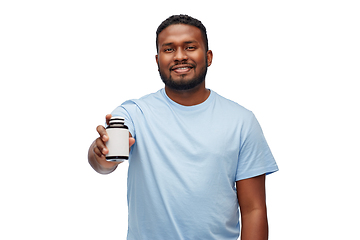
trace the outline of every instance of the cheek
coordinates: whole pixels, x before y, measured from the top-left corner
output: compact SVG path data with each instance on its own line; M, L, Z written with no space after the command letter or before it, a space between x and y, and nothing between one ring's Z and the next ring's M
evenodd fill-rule
M163 75L164 74L168 74L169 71L167 71L168 69L168 67L163 65L164 64L159 63L158 66L159 71L161 71Z
M169 61L168 57L159 57L158 60L158 66L162 69L166 68L165 69L169 66Z
M159 60L157 64L158 66L158 70L162 76L167 76L168 78L170 74L168 70L169 68L162 62L164 61Z
M206 55L203 55L205 54L199 52L199 53L194 54L191 56L189 57L192 59L198 64L196 65L204 65L206 64L207 66L207 59Z

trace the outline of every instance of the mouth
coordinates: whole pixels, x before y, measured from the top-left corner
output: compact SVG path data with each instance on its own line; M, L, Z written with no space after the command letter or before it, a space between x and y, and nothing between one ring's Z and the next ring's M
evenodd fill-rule
M176 65L171 67L170 70L171 71L172 71L179 74L183 74L192 71L190 70L194 68L195 67L189 64L179 64L181 65Z

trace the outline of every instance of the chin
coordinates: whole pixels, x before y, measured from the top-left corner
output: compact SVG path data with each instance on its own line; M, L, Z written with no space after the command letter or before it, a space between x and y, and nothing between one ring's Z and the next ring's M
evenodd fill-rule
M171 89L181 91L193 89L200 85L201 84L205 81L205 77L207 72L207 67L200 76L190 79L186 80L184 79L175 80L170 76L171 77L166 77L165 75L160 72L160 76L165 85L166 86Z
M181 90L179 91L188 90L195 88L205 81L205 79L194 79L187 81L182 81L184 80L179 81L175 81L170 79L162 79L165 85L166 86L171 89L176 90Z

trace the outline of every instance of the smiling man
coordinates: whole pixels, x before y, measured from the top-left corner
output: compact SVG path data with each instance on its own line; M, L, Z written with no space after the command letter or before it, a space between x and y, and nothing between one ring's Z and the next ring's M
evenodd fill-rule
M206 100L211 91L205 88L205 80L207 69L211 64L213 55L211 50L208 50L208 46L205 27L203 29L204 33L196 26L185 24L170 24L171 21L160 26L157 32L157 45L158 55L156 55L156 59L159 69L160 76L165 84L165 88L167 95L175 101L185 106L196 105ZM184 93L188 96L185 102L183 100ZM181 98L177 100L177 96Z
M167 88L178 90L189 90L198 87L205 89L205 78L207 71L207 67L211 65L212 56L212 52L208 50L205 42L203 39L200 29L190 25L178 24L169 26L159 33L158 38L158 55L156 55L156 60L158 64L160 75Z
M200 21L186 15L177 15L169 18L160 25L157 31L156 45L157 49L156 61L161 78L165 85L164 89L135 100L126 101L113 111L112 115L124 117L130 133L129 142L131 147L129 160L128 179L128 240L198 240L237 240L241 232L241 240L263 240L268 238L268 228L265 195L265 175L279 170L266 142L260 126L252 112L205 87L205 80L207 69L212 63L213 53L209 50L206 29ZM97 126L99 136L90 147L88 155L90 165L98 172L104 174L110 173L116 169L119 163L107 162L105 156L108 151L105 144L109 139L103 126ZM106 116L107 123L111 115Z

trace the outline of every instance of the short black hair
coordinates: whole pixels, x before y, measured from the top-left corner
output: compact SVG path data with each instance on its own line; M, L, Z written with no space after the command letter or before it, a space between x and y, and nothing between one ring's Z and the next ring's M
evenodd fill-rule
M202 34L203 39L205 44L205 49L207 53L208 49L208 41L206 29L202 22L194 18L187 15L181 14L179 15L175 15L171 16L162 22L159 26L156 32L156 48L158 53L158 37L161 32L166 28L171 25L178 24L184 24L194 26L200 29Z

